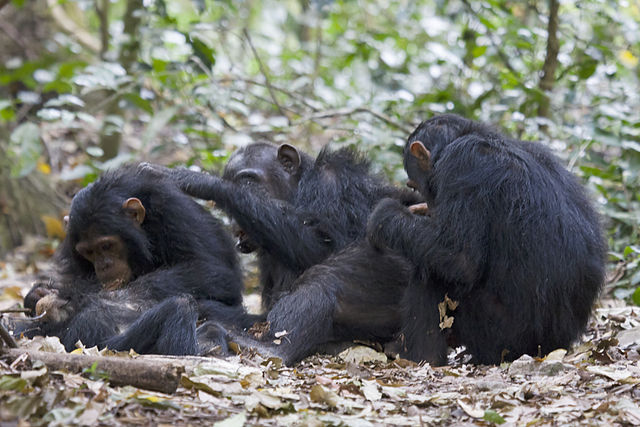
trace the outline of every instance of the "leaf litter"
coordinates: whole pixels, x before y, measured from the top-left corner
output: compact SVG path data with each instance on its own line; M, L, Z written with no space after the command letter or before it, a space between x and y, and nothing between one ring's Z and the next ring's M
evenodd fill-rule
M594 424L603 425L640 425L640 307L620 306L618 299L601 301L581 341L568 350L560 349L542 357L523 356L513 362L495 366L478 366L456 363L453 356L449 366L437 367L391 358L367 346L355 345L336 356L314 355L291 367L284 366L278 358L266 358L252 351L226 358L141 356L134 353L116 353L120 357L152 361L168 360L185 366L185 370L176 393L170 395L126 386L111 386L108 377L88 370L81 374L53 370L26 355L16 358L0 356L0 421L28 425L210 425L231 427L246 425L345 425L350 426L456 424L494 425ZM24 349L61 353L65 351L56 338L21 339L17 343ZM17 305L21 294L15 290L16 277L0 281L0 293L5 307L12 298ZM115 353L80 347L74 352L93 356Z

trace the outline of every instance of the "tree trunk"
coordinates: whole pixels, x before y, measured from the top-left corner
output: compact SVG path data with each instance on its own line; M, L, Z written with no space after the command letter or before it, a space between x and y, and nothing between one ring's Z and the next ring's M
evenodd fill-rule
M542 71L543 72L539 87L544 93L538 109L538 116L545 117L549 117L550 103L550 99L549 95L553 89L555 81L555 74L558 63L559 42L557 37L558 25L558 14L559 4L558 0L549 0L549 13L548 28L547 51L545 60Z
M137 60L140 47L138 32L141 22L140 12L144 10L143 0L128 0L125 14L123 18L124 26L123 33L127 40L122 45L120 50L119 59L120 64L130 73L133 65ZM109 103L105 109L106 114L100 137L100 146L103 151L103 160L107 160L117 156L121 144L122 134L120 129L115 129L113 125L109 121L109 116L122 116L123 112L119 106L120 97L117 93L114 97Z

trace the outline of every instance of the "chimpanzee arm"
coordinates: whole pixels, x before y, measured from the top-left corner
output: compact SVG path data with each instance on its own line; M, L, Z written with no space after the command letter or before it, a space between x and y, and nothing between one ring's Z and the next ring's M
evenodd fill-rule
M369 218L367 226L367 238L375 247L388 247L404 256L416 266L424 271L436 272L453 283L468 284L481 275L485 263L484 232L480 213L474 216L466 212L446 212L432 211L430 216L414 215L397 201L392 199L384 199L376 207ZM465 210L472 209L472 205L458 207ZM465 230L475 230L474 233L466 233Z
M235 305L241 302L240 290L235 284L237 280L235 273L229 268L204 258L193 261L186 261L172 266L160 268L135 279L126 287L141 287L149 289L150 297L155 300L162 300L176 295L187 294L199 296L203 299L210 299L231 305Z
M284 201L275 199L246 187L212 176L184 169L177 169L169 173L182 190L194 197L215 201L217 206L227 212L250 237L257 244L294 270L302 271L326 258L334 248L335 241L333 228L324 220L309 212L300 212L292 205Z
M423 261L425 254L416 248L428 246L435 233L426 231L431 227L426 218L411 214L407 208L394 199L384 199L376 205L368 220L367 227L367 238L376 247L387 247L398 252L407 258L415 265L420 265ZM416 242L420 242L420 246L416 246Z

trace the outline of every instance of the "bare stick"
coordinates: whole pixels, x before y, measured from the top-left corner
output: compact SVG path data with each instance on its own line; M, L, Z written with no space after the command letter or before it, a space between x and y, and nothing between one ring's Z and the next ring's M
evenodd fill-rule
M31 309L27 308L14 308L12 309L8 309L0 310L0 314L11 313L31 313Z
M15 358L27 353L32 360L40 360L51 370L65 370L70 372L79 373L86 369L95 369L108 375L109 382L114 385L129 385L139 388L170 394L175 393L185 367L177 364L144 360L128 359L118 357L77 355L64 353L53 353L12 348L6 350L1 354Z
M13 348L17 348L17 344L11 335L7 330L1 322L0 324L0 336L5 343L10 347Z

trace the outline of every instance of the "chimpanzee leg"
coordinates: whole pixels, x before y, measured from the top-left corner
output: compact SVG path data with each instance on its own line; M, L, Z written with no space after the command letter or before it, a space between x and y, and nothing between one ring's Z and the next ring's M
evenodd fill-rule
M107 340L104 345L115 350L127 350L131 348L140 353L153 353L169 355L192 355L197 354L196 330L197 312L197 307L193 298L187 294L167 299L147 311L122 333Z
M333 314L336 303L336 284L331 282L327 280L308 282L300 285L296 291L281 298L268 314L267 319L269 330L266 337L258 340L248 336L244 333L229 332L229 339L242 347L253 348L266 355L280 357L285 364L291 364L310 354L314 350L333 340ZM304 280L305 274L298 280Z
M75 343L80 340L84 346L88 347L99 346L103 345L104 340L117 334L119 324L128 324L134 320L132 311L120 307L122 304L113 305L110 301L96 299L75 316L59 334L60 340L67 351L71 351L75 349Z
M242 305L236 305L232 306L215 300L198 300L198 309L200 320L219 322L225 325L232 325L241 328L248 328L256 322L265 320L266 315L258 315L248 314Z
M444 294L436 290L433 281L420 277L420 273L416 273L407 288L402 303L403 309L403 325L400 337L401 345L401 356L410 360L419 361L425 360L437 366L444 365L446 361L447 347L446 336L439 326L440 320L438 305L444 298Z
M229 355L229 348L227 342L229 335L229 333L225 327L221 323L210 320L205 322L196 329L197 346L197 354L202 356L217 355Z

